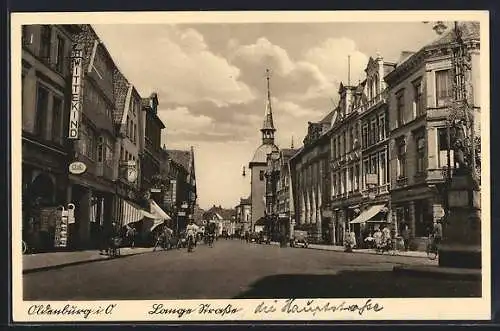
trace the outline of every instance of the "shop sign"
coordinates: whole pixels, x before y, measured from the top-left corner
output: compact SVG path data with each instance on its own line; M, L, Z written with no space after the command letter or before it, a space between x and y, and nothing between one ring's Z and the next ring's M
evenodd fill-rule
M155 188L151 188L150 191L152 193L161 193L161 189Z
M64 209L64 207L60 207L59 211L57 214L55 225L54 242L54 246L57 248L62 248L67 247L68 233L68 218L69 214L68 210Z
M83 75L83 51L80 45L74 43L72 47L71 58L72 75L71 86L71 96L70 111L69 126L68 139L79 139L79 118L81 110L82 104L81 95L81 91Z
M186 212L182 211L180 211L179 213L178 211L178 216L186 216Z
M69 172L72 174L81 174L85 172L87 168L87 167L83 162L77 161L72 163L69 166Z
M284 213L280 213L279 216L279 218L288 218L286 214Z
M138 175L137 166L136 162L132 160L127 162L127 179L130 183L134 183L137 179Z

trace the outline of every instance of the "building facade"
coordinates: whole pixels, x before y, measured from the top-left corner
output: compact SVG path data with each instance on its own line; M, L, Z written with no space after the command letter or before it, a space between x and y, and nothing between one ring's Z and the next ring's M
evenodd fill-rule
M32 247L40 250L53 249L56 226L54 219L49 215L60 206L68 207L68 166L71 161L71 147L67 140L68 122L71 104L70 92L71 66L70 58L74 35L80 33L80 27L72 25L23 25L22 30L22 184L23 237Z
M236 213L236 228L239 229L241 234L252 232L251 217L251 198L240 198L240 202L239 205L235 207Z
M336 112L331 112L318 123L309 122L308 132L303 142L303 146L290 158L290 168L292 172L293 190L293 203L295 218L294 229L307 231L311 241L320 243L329 241L330 231L329 223L331 222L331 217L328 212L330 201L330 169L329 165L330 155L330 136L332 132L330 129L332 116Z
M274 126L270 92L269 87L269 77L267 77L268 96L267 97L266 110L263 125L261 129L262 143L256 150L252 159L249 164L249 166L251 173L251 193L250 197L251 201L251 224L254 225L258 222L263 223L263 219L266 214L266 181L265 176L267 165L267 155L274 151L278 151L278 147L275 145L274 138L276 130Z
M449 31L436 41L409 56L396 66L395 70L385 77L390 89L390 109L389 113L391 137L390 136L391 195L393 222L400 228L408 225L415 248L425 249L425 238L427 237L433 221L444 216L445 202L442 197L445 183L444 171L448 166L448 152L447 119L450 113L453 96L453 87L451 46L454 32ZM468 22L459 24L464 41L471 56L471 74L466 78L473 89L470 96L476 116L479 117L479 23ZM450 164L453 169L455 163L453 151L450 151Z

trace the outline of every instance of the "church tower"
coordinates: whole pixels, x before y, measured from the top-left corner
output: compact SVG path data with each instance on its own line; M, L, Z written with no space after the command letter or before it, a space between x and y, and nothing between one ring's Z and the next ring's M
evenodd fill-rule
M262 143L255 152L252 160L249 164L251 175L251 231L253 232L257 222L262 222L261 218L265 215L265 173L267 165L267 155L274 151L278 151L278 148L275 144L274 137L276 130L274 126L272 110L270 86L270 72L268 68L266 71L267 91L267 96L264 119L261 130Z

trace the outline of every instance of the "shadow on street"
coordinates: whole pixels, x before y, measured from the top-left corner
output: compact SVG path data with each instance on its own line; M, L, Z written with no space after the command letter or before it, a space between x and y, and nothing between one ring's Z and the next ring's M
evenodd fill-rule
M264 277L252 284L250 289L237 295L234 299L277 298L364 298L368 297L381 298L397 298L402 297L406 298L439 297L481 297L481 281L470 281L444 280L424 277L413 277L397 275L390 271L340 271L336 274L332 275L292 274L275 275Z

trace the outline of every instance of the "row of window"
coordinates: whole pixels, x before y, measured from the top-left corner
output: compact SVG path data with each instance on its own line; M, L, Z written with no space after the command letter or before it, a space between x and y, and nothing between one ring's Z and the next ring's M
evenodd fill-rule
M34 122L34 129L33 134L47 140L52 141L58 144L62 144L63 113L63 98L52 91L52 90L45 86L40 82L37 83L36 104L36 108ZM51 129L47 130L49 122L51 122ZM23 88L24 86L24 74L23 76ZM23 100L24 98L24 92L23 94ZM23 110L25 109L23 105Z
M120 152L120 160L123 161L136 161L136 156L131 153L130 153L122 146L121 145Z
M435 78L435 99L437 107L443 107L450 103L450 98L452 98L453 94L452 72L449 68L444 70L439 70L434 72ZM424 97L422 79L420 78L412 82L412 113L413 119L425 114ZM407 95L406 89L401 89L396 94L396 105L397 123L399 127L405 124L405 118L406 108L405 99Z
M377 116L363 121L362 126L362 147L366 148L386 139L388 135L387 128L387 119L385 113L382 113Z
M113 139L109 137L105 136L99 136L91 127L87 125L82 121L80 124L80 152L88 158L92 160L112 166L112 163L114 155L114 146Z
M127 136L134 144L137 143L137 124L132 120L128 114L127 117Z
M415 149L416 173L418 175L424 172L427 168L426 159L427 161L426 152L426 147L425 149L426 141L425 132L421 131L413 135ZM397 178L407 178L408 174L407 165L407 145L405 139L396 139L397 157ZM438 156L437 154L438 167L441 168L446 165L448 161L447 157L448 145L448 137L446 128L439 128L438 131Z
M86 85L85 90L84 99L86 100L85 103L91 105L97 112L105 115L111 120L113 120L113 112L112 108L102 95L91 83Z
M22 39L23 45L32 45L36 42L38 42L38 57L47 63L52 64L54 69L60 73L65 75L65 67L68 62L65 55L66 49L66 39L60 34L51 25L41 25L40 28L38 41L35 40L34 28L37 26L32 26L22 25Z

